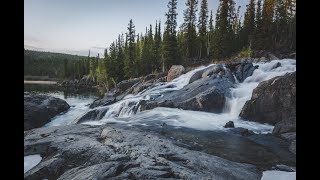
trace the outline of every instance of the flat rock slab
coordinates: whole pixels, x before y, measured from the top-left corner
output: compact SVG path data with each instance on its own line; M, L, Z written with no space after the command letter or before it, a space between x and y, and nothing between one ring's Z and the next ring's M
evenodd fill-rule
M262 175L262 171L254 165L235 162L202 152L197 151L176 145L173 140L156 134L134 128L123 128L119 127L114 124L110 124L99 126L91 126L78 124L58 127L47 127L30 130L25 132L24 149L24 155L40 154L43 158L40 163L25 174L25 179L103 179L107 178L116 179L159 179L163 178L180 179L199 179L203 178L216 179L261 179Z

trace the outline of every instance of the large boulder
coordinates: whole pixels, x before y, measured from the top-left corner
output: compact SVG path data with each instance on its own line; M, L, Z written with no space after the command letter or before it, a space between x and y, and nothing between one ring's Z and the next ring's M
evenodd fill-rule
M29 130L31 129L40 127L49 122L51 118L62 112L67 111L70 107L67 102L61 99L45 95L41 95L30 93L25 93L24 96L24 130Z
M283 76L279 76L266 81L261 82L253 91L252 96L250 100L246 102L239 116L246 120L259 122L262 123L268 123L276 126L274 132L275 134L293 131L295 131L296 124L296 72L288 73Z
M203 78L196 81L192 83L187 85L181 89L176 91L171 91L164 93L164 96L155 97L154 99L141 103L141 111L145 110L152 109L156 107L166 107L179 108L187 110L193 110L209 112L222 113L225 103L226 97L230 97L230 88L234 87L232 82L224 76L215 76L217 75L207 78Z
M167 77L167 82L169 82L178 77L185 72L185 68L181 65L173 65L168 72Z

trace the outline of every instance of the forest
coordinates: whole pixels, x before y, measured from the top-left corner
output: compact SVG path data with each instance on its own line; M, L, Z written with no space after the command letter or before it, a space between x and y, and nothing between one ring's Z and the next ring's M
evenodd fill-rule
M209 9L207 0L186 0L186 8L183 12L184 21L179 27L177 23L177 0L169 0L167 6L166 19L162 33L161 30L162 22L156 21L154 25L150 24L144 33L136 33L134 23L132 19L129 20L126 34L119 34L104 52L104 58L96 57L90 57L90 52L88 57L45 52L40 52L25 50L24 59L25 65L24 74L38 76L48 75L50 77L64 79L79 79L84 75L89 75L99 82L111 82L105 84L114 84L123 80L143 76L152 73L163 72L168 70L172 65L177 64L187 65L194 62L205 60L222 60L241 53L247 56L251 56L252 51L260 50L264 50L276 53L286 53L295 52L296 48L296 0L250 0L246 8L244 16L240 15L240 7L235 4L234 0L219 0L219 6L213 20L213 11Z

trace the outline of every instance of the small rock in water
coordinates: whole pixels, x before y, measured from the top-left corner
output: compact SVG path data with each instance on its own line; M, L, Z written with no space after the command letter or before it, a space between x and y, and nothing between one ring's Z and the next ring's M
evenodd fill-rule
M224 127L225 128L234 128L235 126L234 127L234 122L232 121L230 121L226 123Z

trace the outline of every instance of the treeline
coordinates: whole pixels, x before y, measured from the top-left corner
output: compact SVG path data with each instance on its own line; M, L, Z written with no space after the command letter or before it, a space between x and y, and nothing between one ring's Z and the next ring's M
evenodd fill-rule
M108 87L113 86L122 80L141 76L153 73L167 71L172 65L177 64L187 65L198 61L227 58L237 54L242 51L249 55L254 50L265 50L277 53L289 53L295 51L296 47L296 0L250 0L243 18L240 14L240 6L236 7L234 0L220 0L216 15L214 20L212 9L209 14L208 4L207 0L201 0L199 9L198 7L198 0L187 0L186 3L187 8L183 11L184 22L178 27L177 22L177 0L169 0L167 5L166 20L164 24L164 32L161 32L161 21L156 21L154 25L149 25L144 33L136 33L134 24L131 18L128 24L127 32L118 36L105 51L104 58L94 57L77 57L77 61L71 58L59 57L60 58L47 57L34 59L32 63L26 59L29 55L25 54L25 73L30 74L46 74L44 70L50 68L49 75L67 78L80 78L84 75L89 75L95 78L99 83Z
M44 52L34 51L24 49L24 76L47 76L54 79L80 79L84 75L88 75L96 63L94 62L98 62L98 58L93 57L89 57L74 55L60 53Z
M108 80L118 82L123 79L136 77L147 74L162 71L166 71L172 64L187 64L201 60L208 59L221 59L230 57L242 51L249 52L248 55L253 50L265 50L273 52L283 53L295 51L296 47L296 0L250 0L243 18L240 14L240 6L236 7L234 0L220 0L218 9L214 20L212 11L209 12L207 0L201 0L199 12L198 9L198 0L187 0L186 4L187 8L183 11L184 22L178 29L177 20L177 0L170 0L167 6L166 20L163 34L161 31L161 22L156 22L154 26L150 25L146 30L144 34L135 32L135 26L131 19L128 25L127 33L119 35L117 39L111 43L109 50L106 50L104 59L100 63L105 68L100 68L103 77Z

